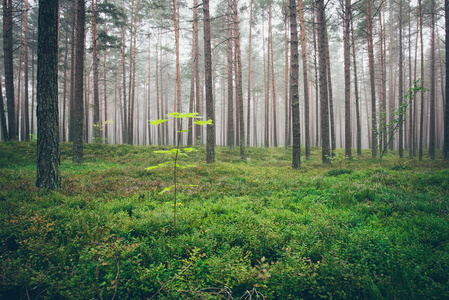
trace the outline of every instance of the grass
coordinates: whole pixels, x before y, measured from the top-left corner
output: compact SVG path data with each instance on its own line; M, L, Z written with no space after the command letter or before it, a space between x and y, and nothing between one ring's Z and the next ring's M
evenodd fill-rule
M449 299L449 164L441 160L420 162L414 158L397 159L394 151L385 157L382 166L365 150L360 157L330 166L322 166L320 148L312 148L312 159L303 163L300 171L291 170L291 155L282 148L247 148L247 162L240 162L238 148L231 154L227 148L217 148L217 164L205 165L205 148L191 154L187 160L198 167L180 170L180 184L199 186L181 189L178 200L178 225L173 227L173 193L158 194L161 190L172 184L170 169L144 171L146 167L163 162L164 157L153 153L158 147L85 144L85 163L81 166L71 164L71 144L61 144L62 189L56 193L35 189L35 143L0 143L0 298L5 299L201 299L256 299L257 295L272 299Z

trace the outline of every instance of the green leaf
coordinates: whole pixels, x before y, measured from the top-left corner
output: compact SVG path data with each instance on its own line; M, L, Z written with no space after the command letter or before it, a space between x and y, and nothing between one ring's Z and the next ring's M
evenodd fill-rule
M213 125L212 120L202 121L203 120L198 120L194 122L194 124L203 126L206 125Z
M176 132L180 133L185 133L191 131L189 130L180 130Z
M197 149L193 148L184 148L183 150L188 153L190 152L199 151Z
M162 123L164 123L168 121L168 119L160 119L156 120L153 120L148 123L151 125L152 125L156 126Z
M164 188L160 193L159 191L159 195L165 194L164 193L169 191L176 186L174 185Z

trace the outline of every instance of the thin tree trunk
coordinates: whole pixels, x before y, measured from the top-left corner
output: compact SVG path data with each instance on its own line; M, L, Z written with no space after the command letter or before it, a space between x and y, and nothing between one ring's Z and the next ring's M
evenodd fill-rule
M374 62L373 39L372 16L372 5L371 1L366 1L367 5L367 39L368 45L369 67L370 76L371 94L371 108L372 128L371 137L372 157L377 158L378 139L377 136L377 125L376 116L377 118L376 110L375 75Z
M251 73L252 51L251 45L252 39L252 26L253 4L253 0L250 0L250 7L249 28L249 35L248 56L248 71L247 104L247 134L246 141L248 148L250 145L250 127L251 121L250 123L251 101L251 93L252 89L251 82Z
M317 8L318 39L319 55L319 72L320 94L321 116L322 161L324 165L330 163L330 159L329 128L329 111L328 94L329 90L327 85L328 73L326 67L328 67L327 62L327 49L326 45L327 41L326 20L324 4L324 0L316 0Z
M291 67L290 88L290 92L292 99L292 123L293 139L292 168L295 169L300 169L301 165L300 132L299 93L298 89L299 66L298 40L297 23L297 18L296 14L297 10L296 1L294 0L289 0L290 17L291 39L290 37L291 47L290 49L291 53Z
M271 24L272 22L272 0L270 0L269 3L269 40L270 48L269 46L270 51L269 55L270 55L268 59L271 60L271 73L272 95L272 131L273 129L272 143L274 147L277 147L278 143L277 132L277 120L276 97L276 87L275 83L274 62L273 37Z
M444 160L449 161L449 107L448 103L449 87L449 70L446 66L445 82L446 90L444 102L444 141L443 154ZM445 45L448 45L449 39L448 41L449 15L449 0L444 0L445 20ZM446 50L445 52L446 64L449 60L449 51Z
M358 77L357 70L356 57L355 40L354 35L353 22L352 9L350 9L351 34L352 39L353 61L354 82L355 102L356 110L356 114L357 142L357 155L360 156L362 155L361 150L362 146L361 141L361 131L360 108L359 94L358 87Z
M351 97L350 93L351 89L350 72L350 35L351 13L351 0L345 0L344 5L343 29L344 51L344 60L345 94L345 155L350 158L352 155L351 146L352 148L351 118ZM357 80L357 77L354 77L354 80Z
M314 11L313 16L312 28L313 32L314 58L315 80L315 98L316 112L315 110L316 116L315 115L316 121L316 135L315 146L318 147L320 139L319 134L320 125L319 116L319 85L318 64L317 59L318 55L316 29L316 14Z
M106 47L105 47L103 55L103 61L104 91L104 130L103 128L104 134L104 143L108 143L108 111L107 90L107 78L106 61L107 51ZM107 24L106 15L105 18L104 22L105 31L107 31Z
M207 153L206 160L207 164L215 162L215 129L214 106L214 102L212 88L212 66L211 43L210 18L209 7L209 0L203 0L204 24L204 44L205 66L205 76L206 98L206 115L208 120L212 120L213 124L207 124L207 146L206 151Z
M29 91L28 87L29 79L29 75L28 68L29 70L28 61L28 8L29 10L28 0L25 0L25 17L24 40L24 77L25 75L24 82L24 87L25 85L24 92L24 111L25 123L24 121L25 132L24 130L25 135L24 140L26 141L30 141L30 129L29 106ZM64 128L64 123L63 126Z
M96 20L96 7L95 0L92 0L92 18L91 23L92 29L92 49L93 71L93 104L94 108L93 113L93 134L94 142L99 142L101 137L100 126L100 117L99 84L99 75L98 64L99 60L97 50L97 41L96 43L97 38L96 27L97 27Z
M423 35L423 17L421 0L418 0L419 20L420 33L421 55L421 74L422 86L424 86L424 56ZM419 140L419 161L423 161L423 146L424 124L424 93L425 92L421 91L421 108Z
M6 116L4 106L3 93L1 79L0 80L0 113L2 132L3 138L5 141L8 140L9 136L8 135L8 130L6 120Z
M176 109L175 111L180 113L182 109L181 106L181 80L180 69L179 46L179 3L177 3L177 0L173 0L174 21L175 35L175 42L176 64ZM179 118L176 127L178 131L181 127L181 121ZM176 140L181 139L181 133L178 133L174 143L177 144Z
M75 115L74 113L73 144L73 163L79 164L83 164L83 120L84 114L83 97L84 75L84 57L85 35L85 5L84 0L77 0L76 45L75 83L74 102Z
M310 120L309 111L309 100L308 77L307 49L306 46L306 26L304 18L304 8L302 0L298 0L298 12L300 27L301 48L303 69L304 98L305 128L305 159L308 160L310 159L310 129L309 122L310 124L309 118Z
M227 26L227 96L228 108L227 131L227 145L232 153L234 146L234 121L233 88L233 67L232 50L233 28L233 24L232 15L234 10L233 5L234 4L233 0L228 0L227 14L226 18Z
M235 9L234 12L234 17L235 47L237 68L236 68L237 88L239 116L239 132L240 160L246 160L245 137L244 114L243 105L243 99L242 76L242 67L241 58L240 39L239 27L238 8L238 0L234 0Z
M436 115L435 111L436 107L436 101L435 66L435 0L431 1L431 20L430 24L431 28L430 55L430 116L429 120L430 124L429 135L429 153L431 160L435 160L436 132Z
M403 53L402 30L402 1L399 1L399 96L398 94L399 100L399 107L401 107L403 103ZM399 153L399 157L403 159L403 145L404 137L403 126L402 122L400 123L399 124L399 148L398 146ZM392 121L390 118L390 122Z
M7 102L8 124L8 131L9 135L7 140L18 140L18 129L16 126L16 117L15 113L16 109L15 105L14 82L13 48L12 7L12 0L3 0L3 39L4 57L5 79L5 85Z

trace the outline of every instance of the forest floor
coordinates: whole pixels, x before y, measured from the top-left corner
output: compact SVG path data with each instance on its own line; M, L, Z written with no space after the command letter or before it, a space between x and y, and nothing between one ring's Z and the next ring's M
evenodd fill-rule
M417 158L398 159L396 151L390 152L384 159L382 166L367 151L351 160L335 160L331 166L322 166L320 148L312 148L312 160L303 162L300 170L291 170L291 150L287 153L284 148L247 148L247 162L240 161L238 147L231 154L228 148L216 147L216 164L205 164L205 147L181 159L180 164L193 164L197 166L178 170L179 182L183 186L177 193L177 225L173 222L174 190L161 194L162 190L173 184L172 168L145 169L167 161L167 157L153 152L167 147L85 144L83 165L71 164L71 144L61 143L62 189L54 193L36 189L36 144L22 142L0 143L0 299L444 299L449 299L449 164L441 159L419 162Z

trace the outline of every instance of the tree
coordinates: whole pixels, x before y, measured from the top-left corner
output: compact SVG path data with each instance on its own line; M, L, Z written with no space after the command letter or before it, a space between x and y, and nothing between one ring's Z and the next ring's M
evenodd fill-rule
M242 67L241 58L240 39L239 27L238 8L238 1L234 0L235 9L234 14L234 23L235 41L236 63L237 61L236 67L237 65L236 71L237 87L238 108L239 112L239 136L240 156L241 160L245 160L246 156L245 143L245 131L244 120L243 99L242 76Z
M305 122L305 159L308 160L310 159L310 137L309 114L309 104L308 71L307 57L306 40L306 36L304 15L304 11L303 0L298 0L298 10L300 25L301 48L303 69L304 98Z
M296 9L296 0L289 0L290 20L291 36L290 40L291 46L290 50L291 56L291 64L290 87L290 94L292 98L292 128L293 138L292 145L293 143L292 166L293 169L300 169L301 165L300 153L300 130L299 107L298 76L299 78L299 65L298 42L297 24Z
M234 116L233 93L233 71L232 48L233 28L232 24L233 22L232 17L234 1L232 0L228 0L227 3L226 26L227 26L227 46L226 44L227 52L227 93L228 109L227 132L227 145L230 149L231 153L234 148Z
M446 73L445 84L446 88L444 112L444 143L443 154L445 161L449 160L449 107L448 103L449 87L449 70L446 66ZM445 34L446 32L445 40L445 44L448 45L448 37L449 31L448 33L449 23L449 0L444 0L445 18ZM446 62L449 62L449 51L446 51Z
M371 0L367 0L367 13L366 15L367 23L366 27L367 31L367 41L368 47L369 67L370 78L371 92L371 98L372 128L371 137L372 157L375 158L377 157L378 140L376 132L377 132L376 109L376 95L375 88L376 90L375 79L375 74L373 42L373 36L372 13L372 4Z
M403 106L402 105L403 99L403 53L402 32L402 0L400 0L399 3L399 63L399 107ZM403 145L404 137L403 126L402 121L399 125L399 148L398 146L399 153L399 157L403 159Z
M350 15L351 25L351 32L353 56L353 61L354 83L355 99L356 113L356 117L357 139L357 155L360 156L362 155L361 150L361 127L360 114L359 95L357 73L356 55L355 46L354 30L353 25L352 8L350 11L351 17Z
M435 82L435 0L431 0L431 20L430 24L431 28L430 55L430 116L429 123L430 121L429 138L429 153L431 160L435 160L435 150L436 138L435 134L436 130L435 112L436 104L435 89L436 91Z
M6 121L6 117L4 107L3 93L1 79L0 80L0 114L1 124L3 139L6 140L9 138L8 133Z
M344 11L343 22L344 26L343 30L344 48L344 60L345 94L345 154L348 158L352 156L351 149L352 145L351 122L351 113L350 90L351 86L350 81L350 34L351 10L351 0L345 0L343 5Z
M38 135L37 146L37 175L36 186L40 188L45 188L50 190L59 189L61 185L59 139L58 110L58 26L59 0L39 0L38 45L37 86L37 131Z
M73 145L73 163L79 164L83 164L83 137L84 97L84 62L85 40L85 4L84 0L77 0L77 10L76 33L76 51L75 55L76 59L75 70L74 103Z
M320 105L321 109L320 113L321 117L321 133L322 155L322 160L323 164L330 164L330 158L329 127L329 110L328 95L327 74L326 45L327 41L326 20L324 5L324 0L316 0L317 10L318 35L319 67L319 81Z
M97 26L96 15L97 13L95 0L92 0L92 29L91 27L92 34L92 43L93 75L93 104L94 108L93 115L93 133L94 133L93 137L95 142L99 142L101 133L100 130L100 113L99 90L99 67L98 65L99 61L97 49Z
M15 105L14 82L14 75L13 52L13 23L12 19L13 7L12 0L3 0L3 39L4 57L5 79L5 85L7 102L8 124L8 129L9 135L7 140L18 140L18 129L16 126L16 117L15 113L16 109Z
M214 103L213 95L212 78L212 69L211 36L210 21L209 4L209 0L203 0L203 7L204 19L203 23L204 29L204 44L205 66L205 78L206 100L206 119L211 120L213 124L207 124L207 140L206 153L207 151L206 162L209 163L215 163L215 132Z

